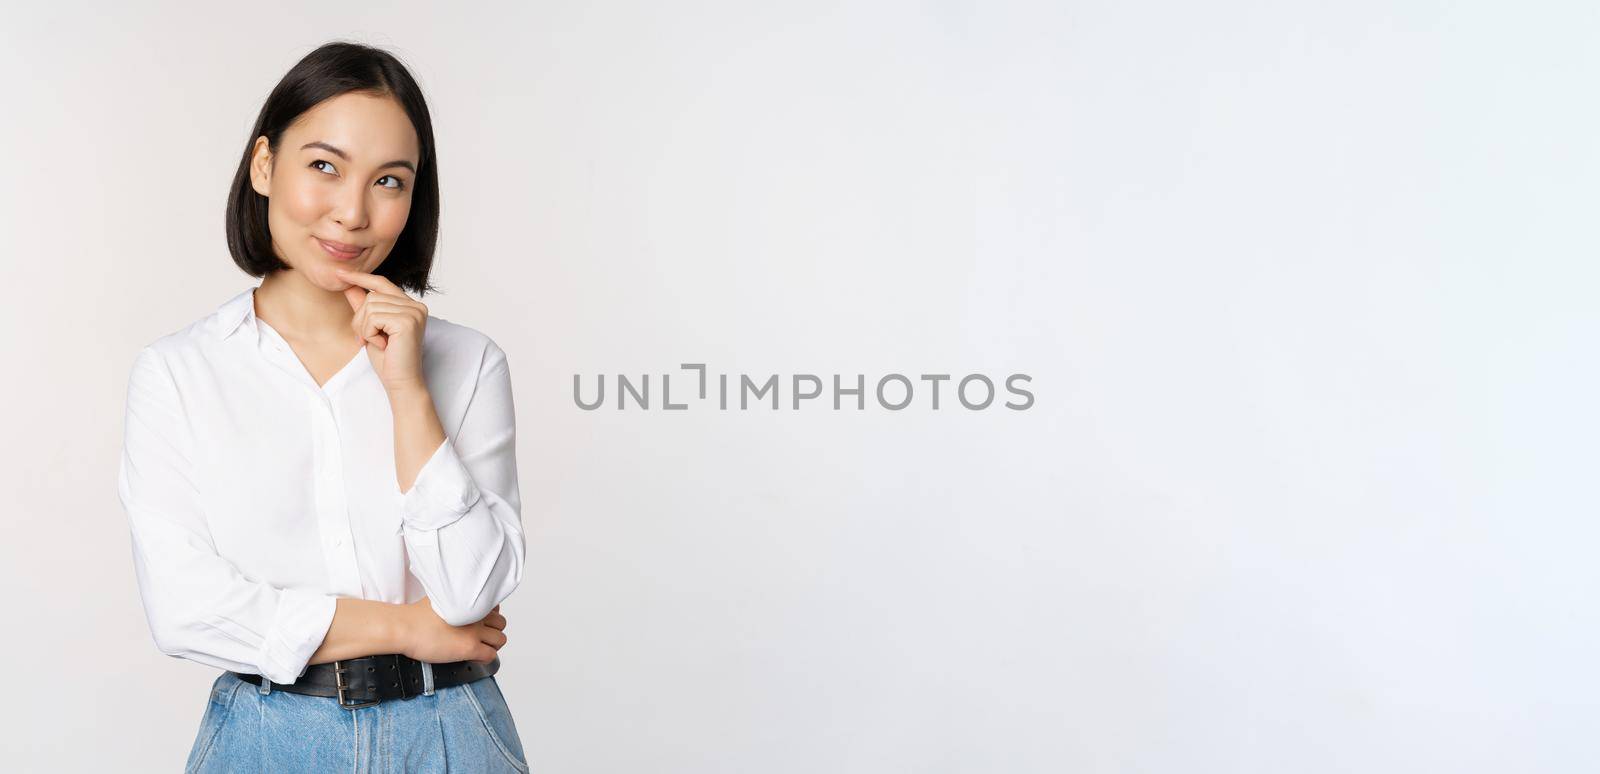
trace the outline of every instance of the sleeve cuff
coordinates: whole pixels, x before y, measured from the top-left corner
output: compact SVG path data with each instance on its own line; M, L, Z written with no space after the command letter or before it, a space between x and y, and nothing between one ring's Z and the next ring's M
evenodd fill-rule
M447 526L465 515L480 499L481 494L475 482L457 455L448 436L420 470L410 490L402 494L402 513L404 526L414 530L431 531Z
M336 596L298 589L283 589L280 595L273 621L262 648L259 665L263 676L275 683L293 683L305 670L310 658L322 644L334 617L336 606Z

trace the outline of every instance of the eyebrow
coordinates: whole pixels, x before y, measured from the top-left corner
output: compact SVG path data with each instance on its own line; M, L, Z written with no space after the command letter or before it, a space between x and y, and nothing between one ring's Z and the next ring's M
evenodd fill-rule
M340 149L322 141L314 141L302 146L302 150L313 148L320 148L328 151L347 161L351 160L350 156ZM416 174L415 166L411 162L404 160L393 160L380 165L377 169L384 169L394 167L404 168Z

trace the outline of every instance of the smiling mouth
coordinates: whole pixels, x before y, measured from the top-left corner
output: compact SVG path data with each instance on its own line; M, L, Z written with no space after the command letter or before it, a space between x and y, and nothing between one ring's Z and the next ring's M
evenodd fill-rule
M344 261L352 260L363 254L367 248L358 246L324 240L314 237L319 244L327 254L337 260Z

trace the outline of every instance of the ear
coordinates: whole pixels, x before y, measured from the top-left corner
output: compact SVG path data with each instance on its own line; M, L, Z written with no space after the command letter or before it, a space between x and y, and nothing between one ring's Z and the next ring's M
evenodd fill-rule
M250 172L252 188L263 197L269 196L272 165L272 157L268 141L265 135L257 138L253 147L250 165Z

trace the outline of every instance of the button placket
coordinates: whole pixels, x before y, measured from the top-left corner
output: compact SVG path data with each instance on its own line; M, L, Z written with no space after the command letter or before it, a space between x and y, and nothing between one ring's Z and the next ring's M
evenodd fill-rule
M343 594L360 597L364 596L360 578L350 521L337 420L330 399L320 392L312 398L316 445L316 501L325 547L324 553L329 577L340 589Z

